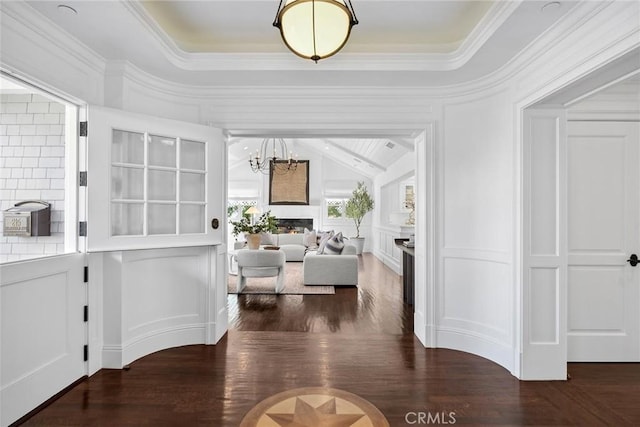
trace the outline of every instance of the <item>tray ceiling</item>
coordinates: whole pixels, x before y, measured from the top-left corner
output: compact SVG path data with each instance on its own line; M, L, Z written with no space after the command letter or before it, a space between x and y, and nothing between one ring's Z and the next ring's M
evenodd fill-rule
M481 22L495 2L486 1L374 1L353 1L356 14L361 23L354 28L349 44L350 52L421 52L454 52L478 25L488 25L488 21ZM272 24L278 2L274 1L145 1L141 2L143 9L158 25L161 30L181 49L188 52L282 52L282 44Z

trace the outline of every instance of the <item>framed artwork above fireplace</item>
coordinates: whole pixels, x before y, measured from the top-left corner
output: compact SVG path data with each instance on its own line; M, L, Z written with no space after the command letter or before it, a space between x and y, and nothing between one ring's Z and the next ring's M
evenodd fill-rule
M278 172L274 172L272 163L269 178L269 205L309 205L309 160L299 160L296 168L285 173ZM284 160L282 161L276 161L276 163L288 163Z

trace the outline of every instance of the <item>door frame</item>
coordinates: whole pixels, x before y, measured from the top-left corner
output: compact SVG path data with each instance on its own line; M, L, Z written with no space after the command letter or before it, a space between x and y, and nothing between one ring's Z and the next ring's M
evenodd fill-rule
M516 103L516 128L519 132L517 140L516 160L519 173L519 191L516 195L518 211L516 221L518 231L515 251L516 259L516 269L519 273L516 297L516 329L519 333L517 340L514 373L518 378L525 380L567 380L567 323L568 317L566 272L568 268L567 253L567 223L566 188L567 173L566 142L566 110L572 104L614 84L640 73L637 63L638 49L632 49L606 61L583 67L583 74L568 81L569 77L564 75ZM557 240L557 253L552 256L540 257L538 265L531 255L530 238L532 231L530 209L535 206L530 185L532 172L544 172L539 169L542 164L532 165L531 135L527 134L528 126L528 114L533 111L552 113L556 109L557 128L554 158L557 165L555 183L558 193L555 207L557 218L553 225L540 231L554 232ZM549 268L556 269L555 287L537 300L539 307L556 314L546 328L556 334L556 338L547 342L536 342L532 335L532 328L536 326L533 318L535 299L531 294L531 273L534 268Z
M640 218L640 205L638 201L640 189L640 173L637 162L640 157L640 143L639 139L640 120L603 120L593 119L587 120L573 118L567 121L567 144L570 149L570 138L576 138L583 143L582 137L600 137L609 138L631 135L635 136L624 143L623 166L614 169L625 171L633 176L630 180L628 174L623 177L625 212L631 213L632 219L625 219L625 232L617 252L602 250L598 255L607 257L603 264L597 264L597 268L618 268L621 275L622 286L625 291L638 292L635 298L624 298L625 304L635 304L635 310L629 311L621 307L619 309L623 314L625 327L619 330L589 332L592 338L599 337L588 352L581 351L576 355L575 350L581 346L580 340L582 333L571 331L569 319L567 323L567 354L570 362L640 362L640 318L636 312L640 305L640 278L638 269L630 267L625 261L631 253L637 252L640 247L640 236L637 222ZM570 284L571 268L591 266L588 262L584 262L584 255L588 259L595 254L589 254L590 249L573 249L567 245L567 306L569 315L573 307L581 307L591 312L590 305L575 305L571 299ZM568 167L567 188L571 182L579 183L581 189L587 188L571 174L572 170ZM568 209L567 227L570 227L573 219L581 215ZM567 160L571 165L571 149L568 150ZM630 206L626 203L634 199L635 203ZM593 267L587 267L590 276ZM589 229L581 228L580 232L585 229L589 235ZM619 343L620 336L626 337ZM608 175L610 171L606 169L604 174ZM627 324L630 329L625 331ZM567 191L569 207L569 192Z

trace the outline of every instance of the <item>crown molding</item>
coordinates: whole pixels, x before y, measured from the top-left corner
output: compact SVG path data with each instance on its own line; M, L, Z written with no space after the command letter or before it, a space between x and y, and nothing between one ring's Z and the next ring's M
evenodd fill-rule
M106 60L82 42L70 35L25 2L11 1L2 1L0 4L0 12L4 15L11 18L43 39L48 40L79 63L84 65L94 71L103 74L105 69ZM23 31L18 31L24 38L28 35ZM2 26L9 24L3 19Z
M128 80L140 88L171 98L192 100L200 105L202 117L214 117L227 108L235 109L258 103L265 107L272 104L280 106L301 102L303 106L310 99L314 99L314 108L324 108L329 104L367 103L371 105L396 105L400 101L405 104L409 102L414 108L408 122L415 122L415 115L422 115L426 121L434 114L433 108L447 99L462 97L477 97L509 85L518 99L532 96L550 84L559 85L558 78L571 82L592 68L591 63L603 63L611 59L617 52L621 54L640 44L640 25L632 23L638 14L638 5L633 2L581 2L567 15L533 41L509 62L492 73L477 79L458 84L432 87L395 87L369 86L347 87L338 85L317 87L285 86L201 86L171 82L150 74L131 64L123 61L110 63L108 75ZM264 123L265 130L271 129L271 125ZM563 56L557 52L567 52Z
M629 51L640 46L640 25L637 20L639 14L637 2L620 0L610 2L588 1L581 2L571 9L571 13L562 17L559 21L533 40L508 62L493 72L480 78L452 85L435 87L428 89L430 95L438 98L456 96L473 96L503 85L508 81L514 82L514 89L523 97L523 91L532 93L548 86L560 76L566 76L568 72L578 75L578 71L583 65L596 60L603 55L611 57L613 51L618 51L620 56ZM523 89L522 81L537 85L536 88ZM549 57L547 52L556 52L555 56ZM564 50L558 47L566 44Z
M310 61L303 61L288 52L268 53L255 52L251 53L194 53L183 50L174 41L138 2L120 1L124 8L148 31L167 60L179 69L190 71L267 70L322 70L415 71L449 71L458 69L468 62L494 33L518 7L522 0L496 1L466 38L454 51L447 53L345 53L337 56L331 60L315 64Z

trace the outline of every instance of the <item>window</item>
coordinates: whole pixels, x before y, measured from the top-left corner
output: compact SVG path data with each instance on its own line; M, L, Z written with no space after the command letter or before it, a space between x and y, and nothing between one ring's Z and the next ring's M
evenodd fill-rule
M349 198L325 198L325 218L328 220L337 220L346 219L345 213L346 209L346 204Z
M205 143L178 138L114 129L111 150L111 235L116 236L172 235L178 234L204 233L206 200L205 193L206 172L205 159Z
M253 199L248 199L244 200L240 199L231 199L228 201L227 214L229 221L235 221L239 220L242 215L250 219L250 214L245 213L249 208L253 206L257 206L257 200Z
M36 200L39 204L27 203L23 207L50 206L50 227L44 231L41 227L34 235L22 231L4 232L4 214L0 212L0 263L44 257L77 251L77 197L78 187L76 182L77 158L76 118L78 107L64 100L0 73L0 147L0 192L3 196L0 202L0 210L17 209L15 204Z
M87 110L88 124L87 138L80 141L86 144L88 177L86 190L87 208L86 244L89 251L146 249L220 244L224 239L224 226L220 227L220 221L225 215L224 182L225 144L221 129L176 121L96 106L89 106Z

